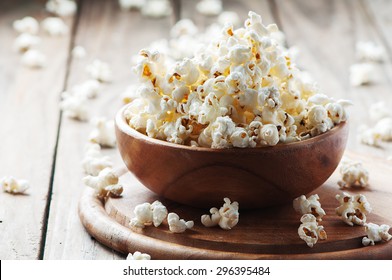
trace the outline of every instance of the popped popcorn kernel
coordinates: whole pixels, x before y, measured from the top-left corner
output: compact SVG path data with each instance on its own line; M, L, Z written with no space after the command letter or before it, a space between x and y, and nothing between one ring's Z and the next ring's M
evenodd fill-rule
M301 195L301 196L293 200L293 207L295 211L301 214L311 214L316 217L317 221L321 221L323 216L327 213L323 210L319 201L319 195L315 194L308 197L307 199L305 195Z
M372 83L375 82L375 72L376 70L374 65L370 63L358 63L350 66L350 84L353 86L359 86Z
M211 215L201 215L201 222L204 226L208 227L212 227L218 225L223 229L227 230L231 229L238 224L239 220L239 206L238 202L231 202L229 198L224 198L224 204L219 210L215 207L210 209Z
M159 18L168 16L172 14L172 9L170 1L166 0L149 0L142 6L141 11L142 15L149 17L155 18Z
M13 194L21 194L26 192L26 191L30 186L27 180L19 179L17 179L11 176L7 176L0 179L0 188L5 192L7 192Z
M354 224L363 226L366 222L366 215L370 213L372 209L365 196L360 194L352 196L345 192L341 194L337 194L335 198L339 201L340 205L336 210L336 214L341 217L344 222L352 227Z
M65 17L74 15L76 13L77 7L75 1L71 0L50 0L46 2L46 10L50 12L59 16L63 16Z
M69 92L63 92L62 95L62 100L60 103L60 107L66 117L73 118L73 119L81 121L87 121L89 117L87 102L86 98L83 96L67 93Z
M371 121L376 122L384 118L392 118L392 110L387 106L385 102L381 101L371 105L369 108L369 116L371 120Z
M71 53L73 58L77 59L81 59L85 57L87 53L86 52L85 48L79 45L73 48Z
M82 161L82 166L85 173L89 175L96 176L100 173L99 172L106 168L111 168L114 164L111 162L109 157L105 156L101 153L101 149L100 145L93 143L91 143L86 146L86 151L84 157Z
M135 251L133 254L131 253L128 254L126 260L151 260L151 256L149 254L138 252L140 251Z
M147 0L120 0L118 1L121 9L124 10L128 10L135 9L139 10L146 4Z
M380 62L384 60L385 55L385 51L383 47L371 41L360 41L356 43L356 55L357 59L363 61L367 61Z
M23 33L19 35L14 41L13 47L15 51L22 53L27 51L32 48L40 44L41 40L39 37L28 33Z
M196 6L196 10L200 13L204 15L210 16L214 16L219 15L222 11L222 1L220 0L200 0L200 1Z
M62 36L68 34L69 30L68 26L65 23L61 18L53 17L48 17L42 21L41 25L43 29L48 35L53 36Z
M46 56L41 52L37 50L31 49L32 50L28 50L22 55L22 59L21 60L23 65L33 69L43 68L46 64L47 58L46 60Z
M361 162L349 160L349 159L344 158L341 162L340 171L341 176L342 174L342 180L338 180L338 184L342 190L344 188L349 188L355 186L364 187L368 186L369 175L368 171L364 168Z
M15 20L13 23L13 27L17 32L22 33L27 33L32 35L36 35L38 33L39 29L39 25L38 21L35 18L28 16L25 17L19 20Z
M113 79L112 72L108 64L97 59L95 59L91 64L87 65L86 70L89 75L91 78L103 83L108 83L112 81Z
M376 242L380 242L382 241L387 242L391 240L392 239L392 235L390 234L389 233L390 226L384 224L380 225L379 225L372 223L365 223L364 226L367 236L362 238L362 244L365 246L371 245L374 246Z
M184 232L188 229L190 229L194 226L194 222L192 221L185 221L184 219L180 219L178 215L177 214L172 212L168 214L167 219L169 226L169 230L174 233L180 233Z
M145 226L149 226L153 224L156 227L160 226L163 221L167 216L168 212L165 206L159 201L156 201L151 204L147 202L142 204L137 205L134 210L135 217L130 220L130 226L133 227L144 228Z
M119 180L118 175L110 168L106 168L101 170L97 176L93 176L89 175L83 178L83 183L88 186L94 189L96 194L99 198L114 197L120 197L124 188L118 184Z
M318 225L316 217L311 214L305 214L300 218L301 224L298 229L298 234L301 239L305 241L308 246L312 248L317 242L319 239L323 240L327 239L327 235L325 231L323 226Z
M115 134L114 121L112 120L105 120L107 119L102 117L100 118L96 118L92 120L93 125L94 123L95 128L90 134L89 138L90 142L99 144L100 145L106 147L115 147L116 145L116 139Z

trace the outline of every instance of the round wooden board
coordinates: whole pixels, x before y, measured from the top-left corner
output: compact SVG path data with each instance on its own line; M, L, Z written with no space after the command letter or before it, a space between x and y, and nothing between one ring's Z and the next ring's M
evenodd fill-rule
M392 242L384 242L378 243L374 246L364 247L361 242L365 234L364 228L360 226L351 227L341 221L335 213L335 208L339 205L334 196L343 191L338 188L339 173L336 171L326 183L313 192L318 194L323 208L327 214L320 224L324 226L328 236L327 240L318 242L313 248L309 248L298 236L297 231L299 224L300 214L294 212L292 204L257 210L242 210L240 205L240 220L238 225L228 232L219 228L206 228L200 223L201 214L208 214L209 209L201 209L193 208L160 198L144 187L128 172L120 178L120 182L124 187L123 197L115 199L110 198L104 202L96 198L92 190L87 187L79 203L79 214L82 222L89 233L101 243L120 252L125 253L139 251L150 254L153 259L392 259ZM368 215L367 222L392 225L392 191L391 187L392 171L391 163L383 160L351 154L347 155L353 159L362 161L370 174L370 186L364 189L360 188L343 190L351 194L360 193L365 195L373 208L372 213ZM168 211L177 213L182 219L195 221L195 225L192 229L180 234L171 233L166 222L157 228L152 226L141 229L130 229L129 222L133 215L133 210L136 205L146 202L151 203L158 199L167 207Z

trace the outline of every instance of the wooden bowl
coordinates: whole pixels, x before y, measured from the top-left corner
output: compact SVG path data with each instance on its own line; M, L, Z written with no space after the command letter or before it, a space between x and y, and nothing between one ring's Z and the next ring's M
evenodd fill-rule
M123 112L126 106L118 112L116 119L116 135L120 153L127 167L140 181L146 187L155 193L168 199L184 204L197 207L220 207L223 203L223 198L227 197L234 201L238 201L241 208L260 208L289 202L300 195L309 193L324 183L336 168L342 157L348 137L348 123L342 123L326 133L300 142L281 144L271 147L217 149L185 146L171 143L151 138L134 130L127 124Z

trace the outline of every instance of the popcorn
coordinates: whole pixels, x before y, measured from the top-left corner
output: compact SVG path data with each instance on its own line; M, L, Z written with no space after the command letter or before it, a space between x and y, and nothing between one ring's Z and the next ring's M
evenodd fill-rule
M99 172L106 168L110 167L110 169L113 165L113 164L110 160L110 158L102 155L100 145L90 143L86 148L85 156L84 157L82 161L82 165L84 170L86 174L94 176L98 176Z
M37 50L29 50L25 52L22 57L22 64L28 67L33 68L41 68L45 66L46 62L46 57L44 54Z
M63 100L60 102L60 106L61 110L63 110L65 116L81 121L87 121L89 117L88 109L86 99L85 97L78 95L74 95L70 94L67 92L63 92L62 95Z
M89 79L82 83L77 85L73 86L71 90L72 94L82 98L89 99L91 99L96 98L101 88L101 84L96 80L92 79Z
M148 1L144 0L119 0L119 4L122 10L127 10L136 9L140 10L146 3Z
M134 210L135 218L132 218L130 222L130 226L134 227L143 228L152 224L156 227L160 226L163 221L167 216L168 212L165 206L159 201L155 201L155 202L151 204L147 202L136 206Z
M138 98L140 98L140 93L138 90L139 85L135 84L128 86L125 91L121 94L122 101L126 104L131 102Z
M77 9L77 6L75 2L71 0L48 0L46 4L46 10L59 16L63 16L65 17L74 15Z
M167 218L169 226L169 230L174 233L181 233L185 231L186 229L190 229L194 226L194 222L192 221L185 221L184 219L180 219L178 215L177 214L172 212L168 214Z
M367 170L363 167L361 162L354 161L346 159L343 159L341 163L340 170L340 172L342 176L342 180L338 180L338 184L342 190L344 188L349 188L353 186L365 187L368 186L369 174Z
M390 234L389 233L390 226L384 224L380 225L375 224L371 223L368 223L364 225L367 236L362 239L362 244L365 246L371 245L375 245L375 242L385 241L386 242L390 241L392 239L392 235Z
M25 52L33 47L38 45L41 41L40 38L34 35L32 35L28 33L21 33L15 40L13 46L14 50L15 50L21 53Z
M227 24L230 24L236 27L240 25L240 19L237 13L233 11L223 11L223 12L219 14L217 21L219 24L223 26Z
M204 226L208 227L212 227L218 225L223 229L229 230L236 226L239 220L239 211L238 213L239 206L238 202L231 203L230 198L224 198L224 204L219 210L215 207L210 209L211 216L209 215L201 215L201 222Z
M62 36L68 34L69 30L68 26L65 23L61 18L53 17L48 17L42 21L41 25L44 31L51 36Z
M339 201L340 205L336 210L336 214L341 217L344 222L351 226L355 225L354 224L363 226L366 222L366 215L370 213L372 209L365 196L360 194L352 196L347 193L343 192L342 194L337 194L335 198Z
M201 0L196 6L196 10L200 13L204 15L211 16L215 16L219 15L222 11L222 1L220 0Z
M316 243L317 243L318 239L323 240L327 239L327 235L325 231L323 226L318 225L316 217L311 214L304 214L301 218L301 223L302 223L298 229L298 234L301 239L305 241L308 246L312 248Z
M94 189L96 194L99 198L112 197L120 197L123 190L122 186L118 184L119 180L118 176L115 173L111 168L105 168L96 176L92 176L90 175L83 178L83 183L88 186Z
M98 81L105 83L111 82L113 78L112 76L112 72L108 64L96 59L90 64L86 67L86 70L90 77L97 80Z
M293 200L293 207L295 211L301 214L311 214L315 217L316 217L317 221L321 221L323 216L327 213L323 210L319 201L319 195L315 194L310 196L307 199L305 195L301 195L301 196Z
M38 33L39 29L39 24L37 20L35 18L27 16L19 20L14 21L13 23L13 27L17 32L22 33L27 33L32 35L36 35Z
M97 118L93 120L93 124L95 125L95 129L91 132L89 138L90 142L100 144L98 145L109 147L115 147L116 143L115 130L114 125L114 121L112 120L106 120L106 118Z
M375 134L379 135L382 141L392 141L392 117L387 117L389 118L384 118L378 121L373 130Z
M358 60L367 61L379 62L383 61L383 60L385 56L385 51L383 47L371 41L360 41L356 43L356 56Z
M186 35L193 36L197 34L198 33L198 29L196 25L194 24L192 20L188 19L181 19L171 28L170 32L170 36L176 38Z
M4 192L7 192L13 194L20 194L25 193L26 190L30 187L28 182L27 180L17 179L11 176L7 176L9 177L4 177L0 179L0 187L2 188Z
M386 103L382 101L372 104L369 108L369 116L371 120L371 121L376 122L384 118L390 117L391 119L392 115L392 112L390 108L385 104Z
M172 8L170 2L167 0L150 0L145 3L141 10L142 15L149 17L155 18L159 18L168 16L172 14Z
M366 84L373 83L375 80L375 74L374 74L376 70L374 65L370 63L357 63L359 64L354 64L350 66L350 84L353 86L360 86Z
M85 57L86 55L86 51L83 47L78 45L73 48L71 53L73 58L77 59L81 59Z
M365 125L361 125L358 129L358 138L360 139L361 143L371 146L378 147L380 147L381 135L377 134L374 129L372 129Z
M151 256L149 254L138 252L140 251L136 251L136 252L133 253L135 254L129 253L126 259L127 260L151 260ZM120 1L121 3L121 0Z

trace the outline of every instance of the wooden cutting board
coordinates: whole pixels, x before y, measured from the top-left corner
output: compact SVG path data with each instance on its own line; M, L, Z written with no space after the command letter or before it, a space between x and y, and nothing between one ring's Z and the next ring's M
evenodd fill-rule
M340 177L337 169L326 183L313 192L319 194L321 205L327 214L320 224L324 226L328 236L327 240L318 242L313 248L309 248L298 236L297 231L301 215L293 211L292 204L257 210L242 210L240 205L240 222L232 230L226 231L219 228L205 228L200 221L201 215L208 214L209 209L197 209L175 203L158 197L142 185L128 172L120 178L120 182L124 187L123 197L115 199L111 198L104 202L96 198L91 188L86 188L79 205L79 214L82 222L88 232L101 243L120 252L125 253L139 251L150 254L153 259L392 259L392 241L378 243L374 246L363 247L361 241L365 234L364 227L358 226L351 227L344 223L335 213L335 208L339 205L334 195L342 192L336 184ZM370 174L370 186L366 188L345 189L350 194L362 193L366 196L373 209L372 213L368 215L367 221L378 224L387 224L392 226L392 166L391 162L376 158L372 158L348 153L349 158L362 161ZM133 215L133 210L136 205L146 202L151 203L158 199L167 207L169 212L174 212L186 220L192 220L196 223L193 229L180 234L171 233L166 222L157 228L151 226L143 229L131 230L128 224Z

